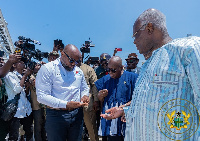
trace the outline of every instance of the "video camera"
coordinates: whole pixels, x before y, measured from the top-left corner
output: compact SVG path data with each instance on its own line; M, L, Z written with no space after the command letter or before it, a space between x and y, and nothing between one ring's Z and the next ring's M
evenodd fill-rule
M36 62L32 61L31 58L33 58L39 61L40 61L44 58L47 58L48 56L48 52L42 52L38 49L35 49L35 45L33 45L36 44L41 45L41 43L39 41L35 40L31 40L30 38L26 38L22 36L20 36L18 37L19 41L17 41L13 44L16 46L15 53L21 53L21 51L23 51L22 56L22 60L26 65L27 66L31 69L34 69ZM28 43L30 42L33 42L35 44Z
M41 43L39 41L35 40L31 40L30 38L26 38L22 36L20 36L18 37L19 41L16 41L14 44L15 46L21 48L23 50L30 50L28 51L33 50L35 50L35 45L33 45L36 44L41 45ZM35 44L32 44L31 44L28 42L33 42Z
M89 37L89 40L84 42L86 43L82 45L84 46L80 48L80 51L83 53L90 53L90 47L95 47L95 45L90 43L92 43L92 41L90 39Z
M89 63L93 65L94 64L98 64L99 62L99 57L89 57L88 59Z

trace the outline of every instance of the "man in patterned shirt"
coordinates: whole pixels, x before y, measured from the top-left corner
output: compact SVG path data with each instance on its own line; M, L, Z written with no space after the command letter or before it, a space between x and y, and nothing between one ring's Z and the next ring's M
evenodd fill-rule
M95 84L99 92L98 97L102 104L102 108L101 112L104 113L108 109L114 106L120 106L130 101L135 87L135 83L137 79L138 75L127 71L123 71L122 59L121 58L117 56L113 56L108 62L108 70L109 74L99 79L95 82ZM117 119L109 120L109 121L102 118L101 123L99 129L99 135L102 136L102 141L123 141L124 139L124 133L126 125L126 124L121 122L121 118Z
M155 9L148 9L141 14L137 19L133 27L133 33L134 43L141 54L143 54L146 60L141 69L139 77L138 77L132 98L131 105L123 108L112 108L106 111L108 114L100 115L107 119L111 119L119 117L125 113L126 123L126 131L125 140L132 141L152 141L156 140L160 141L167 140L180 140L195 141L200 140L199 123L200 99L200 37L189 37L172 40L167 31L165 17L161 12Z

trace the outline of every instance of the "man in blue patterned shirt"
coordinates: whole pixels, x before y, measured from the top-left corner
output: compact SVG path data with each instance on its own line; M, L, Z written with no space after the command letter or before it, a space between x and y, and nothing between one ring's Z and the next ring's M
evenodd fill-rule
M126 106L123 108L112 108L106 111L108 114L102 114L101 116L107 119L113 119L125 115L126 121L126 131L125 140L130 141L149 141L178 140L195 141L200 140L199 120L200 102L200 37L189 37L172 40L167 31L165 17L161 12L155 9L148 9L141 14L137 19L133 27L133 33L134 43L141 54L143 54L146 60L141 69L132 98L130 106Z
M108 65L109 75L107 75L101 78L95 82L95 84L99 92L98 95L99 100L102 102L102 113L106 113L104 112L111 107L120 106L130 101L132 96L135 85L138 75L135 73L130 72L126 71L123 71L123 67L121 58L117 56L114 56L109 60ZM123 138L125 127L125 123L121 122L121 118L110 120L106 120L102 118L101 123L99 129L99 135L103 136L101 141L114 141L112 140L119 141L124 141L124 136Z

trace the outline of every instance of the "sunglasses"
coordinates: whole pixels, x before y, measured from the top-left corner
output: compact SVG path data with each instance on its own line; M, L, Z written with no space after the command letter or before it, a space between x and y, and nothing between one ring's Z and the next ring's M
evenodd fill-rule
M80 63L81 61L82 60L77 60L77 61L74 59L71 58L67 55L68 54L63 51L68 58L70 63L74 63L74 61L76 65Z
M135 59L131 60L128 60L127 63L136 63L138 61Z
M112 71L110 72L115 73L116 73L117 70L116 69L108 68L108 72Z

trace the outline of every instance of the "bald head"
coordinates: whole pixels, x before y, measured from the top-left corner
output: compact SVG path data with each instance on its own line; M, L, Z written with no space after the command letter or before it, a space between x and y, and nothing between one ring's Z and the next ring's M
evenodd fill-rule
M117 56L113 56L113 58L112 56L108 63L109 73L111 78L116 79L120 77L121 77L121 76L123 72L122 59L121 58Z
M77 47L75 45L69 44L68 45L67 44L61 53L61 57L60 59L63 66L66 70L71 71L72 71L75 66L75 64L79 62L81 58L81 54Z
M67 44L63 50L65 52L70 54L71 53L75 54L73 53L77 54L80 54L81 55L80 51L79 50L76 46L72 44L68 44L68 46Z
M81 54L79 50L76 46L72 44L67 44L69 45L66 45L64 49L62 50L74 59L77 60L78 60L78 57L80 59L81 58Z
M118 56L115 56L111 57L111 58L108 62L108 64L110 64L120 67L122 67L122 59Z
M168 35L166 24L166 18L164 14L158 10L156 9L151 8L146 10L137 18L137 19L135 23L139 22L142 25L150 23L152 23L154 27L160 30L164 35Z

